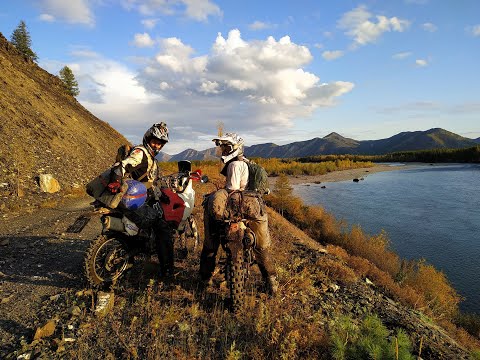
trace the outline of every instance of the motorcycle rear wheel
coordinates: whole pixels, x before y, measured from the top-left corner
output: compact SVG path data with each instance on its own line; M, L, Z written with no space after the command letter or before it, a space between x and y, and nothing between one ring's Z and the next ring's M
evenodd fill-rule
M229 273L227 278L227 282L230 292L232 312L236 313L242 310L245 302L246 288L246 273L244 265L243 256L242 251L239 251L235 254L228 253L227 258L228 266L227 268Z
M101 235L93 241L87 251L85 259L85 271L86 277L91 286L95 288L104 288L114 283L124 272L127 269L129 261L129 254L121 242L117 238Z

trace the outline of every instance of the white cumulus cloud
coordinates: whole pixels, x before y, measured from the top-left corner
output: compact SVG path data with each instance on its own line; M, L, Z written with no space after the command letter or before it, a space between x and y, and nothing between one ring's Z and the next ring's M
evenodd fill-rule
M182 0L186 6L186 10L185 12L187 16L196 20L201 21L206 21L208 17L212 15L215 16L221 16L222 12L218 6L209 0Z
M124 0L123 3L124 7L135 10L146 16L153 16L157 14L170 15L182 14L189 18L199 21L207 21L209 16L222 16L222 12L218 5L209 0Z
M138 47L152 47L155 43L155 42L150 36L148 33L141 33L143 34L138 33L134 35L134 37L133 44Z
M424 67L428 65L428 61L424 59L417 59L415 62L416 66L420 67Z
M358 46L365 45L369 43L374 43L383 33L393 31L398 32L402 32L406 30L410 24L409 20L400 19L396 17L389 18L382 15L373 16L364 5L361 5L356 8L344 14L340 20L337 23L338 28L344 30L346 35L354 39L354 46Z
M60 20L74 24L83 24L93 26L95 22L93 13L91 7L91 3L87 0L70 0L66 1L62 0L40 0L38 3L42 12L43 20L49 19L53 20L54 19Z
M410 52L401 52L396 54L395 54L391 57L394 59L399 60L404 59L411 56L413 54Z
M239 30L230 30L226 37L219 33L212 46L210 53L205 55L196 55L195 50L177 38L161 39L161 51L155 55L137 77L138 81L149 92L161 96L164 101L155 111L176 126L183 129L190 127L188 134L183 131L176 136L186 136L214 134L216 124L219 119L224 122L226 129L246 133L256 134L260 131L266 134L283 131L285 127L291 127L297 118L307 117L320 107L333 106L338 97L352 90L353 83L340 81L321 84L319 76L303 69L313 58L307 47L296 44L286 35L278 40L272 37L263 40L244 40ZM207 142L205 147L212 145ZM195 130L195 126L201 127Z
M146 28L151 30L151 29L155 28L156 25L158 21L158 19L145 19L141 20L142 25Z
M56 20L54 16L50 14L40 14L39 18L41 21L50 22L54 22Z
M314 59L306 46L297 44L289 37L246 40L242 38L240 31L232 29L227 36L218 33L207 53L198 54L194 48L175 37L158 39L159 50L151 57L137 63L141 70L135 71L86 48L74 48L70 53L76 59L70 65L79 83L80 93L78 100L95 115L108 122L135 144L140 141L143 133L153 122L166 121L171 133L171 141L164 151L173 154L188 148L204 149L212 146L211 136L215 134L218 121L223 121L226 130L240 132L250 145L252 141L267 142L292 128L297 119L305 119L323 107L334 106L339 98L353 89L354 84L347 81L336 81L322 82L319 75L307 70L306 66ZM55 64L55 68L49 67L49 71L56 74L64 64Z
M256 31L257 30L263 30L273 28L275 27L275 25L268 23L260 21L254 21L254 22L248 25L248 29Z
M322 57L326 60L333 60L343 56L344 54L344 52L340 50L337 50L333 51L325 51L322 53Z

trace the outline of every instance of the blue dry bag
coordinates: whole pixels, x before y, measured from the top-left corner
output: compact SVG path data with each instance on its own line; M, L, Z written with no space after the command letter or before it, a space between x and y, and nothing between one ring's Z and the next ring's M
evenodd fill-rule
M130 210L134 210L138 208L144 204L147 198L147 189L143 183L135 180L127 180L128 188L122 198L121 202L125 208Z

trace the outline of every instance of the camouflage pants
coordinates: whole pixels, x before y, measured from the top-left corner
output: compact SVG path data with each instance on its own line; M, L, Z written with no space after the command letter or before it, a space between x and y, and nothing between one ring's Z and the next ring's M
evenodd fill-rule
M256 236L257 242L254 252L255 258L263 277L266 278L271 275L275 275L275 270L270 258L269 248L271 243L268 227L268 218L263 200L254 193L249 194L249 192L235 193L230 196L225 189L220 189L208 197L204 206L204 218L205 238L201 255L200 264L200 275L203 280L207 280L212 276L216 263L216 255L218 251L220 243L220 235L222 220L229 218L229 200L241 204L243 214L248 220L248 225ZM235 197L243 197L240 200Z

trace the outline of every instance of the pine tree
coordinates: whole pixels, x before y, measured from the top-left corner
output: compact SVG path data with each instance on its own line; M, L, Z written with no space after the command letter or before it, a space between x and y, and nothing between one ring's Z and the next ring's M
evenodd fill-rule
M80 92L78 87L78 83L72 71L68 66L64 66L59 72L60 78L62 81L66 89L69 94L75 97L75 96L79 95Z
M30 48L31 44L31 40L30 35L27 29L24 21L22 20L17 27L13 32L11 38L11 43L26 57L36 62L38 58L36 53Z

